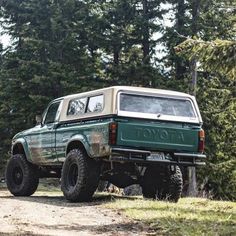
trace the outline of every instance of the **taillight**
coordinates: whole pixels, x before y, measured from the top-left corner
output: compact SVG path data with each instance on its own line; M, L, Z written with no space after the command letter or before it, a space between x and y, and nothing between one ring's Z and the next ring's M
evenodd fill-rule
M109 124L109 143L110 145L114 145L116 144L117 132L117 123L113 122Z
M199 134L199 138L198 151L202 153L204 151L205 145L205 133L203 129L201 129L198 134Z

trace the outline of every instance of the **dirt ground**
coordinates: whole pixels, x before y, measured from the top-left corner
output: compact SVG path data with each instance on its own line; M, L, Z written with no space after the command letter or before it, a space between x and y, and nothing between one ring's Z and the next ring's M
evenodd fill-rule
M74 235L86 236L91 235L102 235L106 236L115 235L147 235L145 227L139 223L132 221L117 211L104 208L104 201L109 200L110 196L99 196L94 198L92 202L86 203L71 203L65 200L60 192L36 192L32 197L14 197L7 190L0 189L0 235L61 235L65 236Z

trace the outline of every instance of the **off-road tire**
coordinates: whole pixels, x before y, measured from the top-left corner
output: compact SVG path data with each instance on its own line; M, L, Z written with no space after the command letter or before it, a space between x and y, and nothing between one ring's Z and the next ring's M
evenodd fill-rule
M162 167L158 166L148 166L146 170L143 179L142 184L141 184L143 196L144 198L157 199L155 198L161 199L161 190L163 193L163 187L161 187L168 183L166 183L166 177L165 179L166 174L164 169Z
M100 165L94 160L88 157L86 153L78 149L74 149L69 152L63 165L62 171L61 182L61 189L66 199L72 202L77 202L90 201L92 197L98 186L99 179L100 173Z
M33 194L37 189L39 182L38 172L38 168L32 164L27 161L24 155L20 154L14 154L9 160L7 164L5 178L6 176L6 181L8 190L15 196L29 196Z
M142 189L143 197L145 198L149 198L161 200L166 200L172 202L176 202L178 201L180 197L182 192L183 184L182 174L180 168L176 165L173 171L166 167L148 167L145 172L142 184Z
M104 180L100 180L98 184L98 186L96 191L99 192L103 192L107 189L108 183L108 181Z
M177 166L176 165L175 171L170 173L168 180L168 189L166 197L168 201L174 202L178 202L178 201L181 196L182 191L183 187L183 182L182 173L179 167Z

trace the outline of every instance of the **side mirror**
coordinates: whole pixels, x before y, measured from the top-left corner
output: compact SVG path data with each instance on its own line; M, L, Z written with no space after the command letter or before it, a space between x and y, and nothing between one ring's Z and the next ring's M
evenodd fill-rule
M40 115L36 115L35 119L36 121L36 125L42 124L42 116Z

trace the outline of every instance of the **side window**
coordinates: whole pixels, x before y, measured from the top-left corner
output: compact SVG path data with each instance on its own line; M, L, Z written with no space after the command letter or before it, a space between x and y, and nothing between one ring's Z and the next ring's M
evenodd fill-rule
M68 107L67 115L76 115L83 114L85 111L87 100L87 98L76 98L78 99L71 100Z
M60 102L56 102L56 103L51 104L47 111L47 112L44 122L46 124L55 122L55 121L57 114L58 109L60 104Z
M86 112L88 113L93 112L99 112L103 110L104 102L104 97L103 95L99 95L99 96L90 97L89 100L87 110Z

